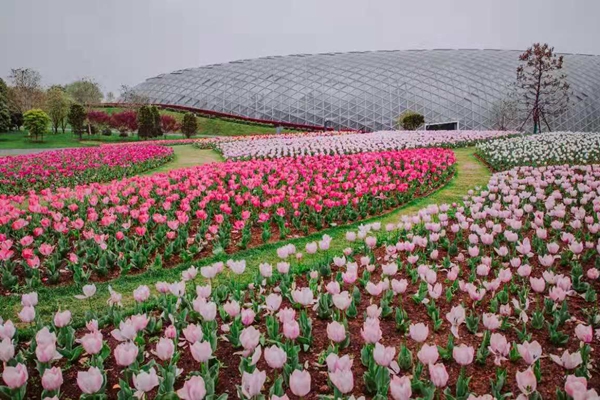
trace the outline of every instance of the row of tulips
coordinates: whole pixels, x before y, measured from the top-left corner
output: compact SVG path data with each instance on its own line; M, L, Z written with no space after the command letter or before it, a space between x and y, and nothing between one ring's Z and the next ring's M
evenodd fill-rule
M477 147L478 155L496 170L505 170L517 166L534 166L567 164L574 165L600 163L600 133L578 132L551 132L541 134L524 136L503 140L496 140L480 143Z
M307 233L310 227L318 229L379 214L407 202L440 186L452 176L455 157L452 151L440 149L418 149L393 152L372 153L344 156L321 156L261 161L233 161L114 181L109 184L93 184L0 199L0 266L4 288L11 289L22 283L34 288L41 281L55 283L73 280L79 284L114 271L126 273L131 269L142 269L150 266L161 268L164 262L188 261L207 254L233 250L269 241L276 234L280 240L291 235Z
M600 322L596 293L599 288L600 222L600 166L524 167L493 175L484 191L471 193L462 204L431 206L384 228L376 222L346 233L347 249L334 257L329 256L330 236L299 249L290 244L277 249L278 264L260 264L248 286L240 286L238 278L247 269L244 259L184 270L180 282L156 282L154 296L148 286L139 286L132 294L136 304L129 318L121 310L123 295L111 290L106 313L91 308L86 315L86 328L76 331L69 328L71 320L68 310L57 310L51 325L43 326L35 311L38 301L36 293L23 295L19 320L37 332L32 343L17 343L15 324L9 321L0 324L3 393L15 399L42 396L97 398L141 398L222 399L229 396L245 399L317 398L322 395L342 399L363 396L379 399L433 398L442 393L449 399L597 399L600 380L596 367ZM309 266L297 262L299 252L324 253L323 261ZM84 302L96 295L96 287L88 284L77 297ZM215 288L210 283L221 274L228 274L227 284ZM41 375L42 388L28 387L29 376ZM159 311L147 308L153 302Z
M94 182L104 182L137 174L156 167L173 159L173 152L171 148L154 145L144 144L140 145L106 146L48 151L35 154L0 157L0 196L5 195L23 194L32 191L37 191L49 188L56 188L79 185Z
M262 139L227 141L219 141L214 144L215 148L227 159L269 158L277 158L293 156L349 154L428 147L438 147L451 148L471 146L477 143L493 139L516 136L517 132L503 131L378 131L380 132L345 134L341 135L322 135L305 137L299 136L279 136Z

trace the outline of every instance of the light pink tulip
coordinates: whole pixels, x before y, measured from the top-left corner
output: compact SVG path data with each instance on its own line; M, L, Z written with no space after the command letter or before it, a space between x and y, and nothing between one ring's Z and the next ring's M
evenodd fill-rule
M533 371L531 367L523 372L517 371L516 375L516 379L519 389L523 394L527 396L536 391L537 387L537 380Z
M373 352L373 357L376 363L381 366L388 367L393 360L396 352L396 349L392 346L386 347L380 344L381 343L376 343Z
M96 367L92 367L87 371L78 371L77 376L77 384L81 391L85 394L94 394L100 390L104 382L104 378L100 370Z
M183 387L176 392L180 399L185 400L203 400L206 394L205 382L201 376L193 376L185 382Z
M337 371L329 373L329 378L332 384L337 388L340 393L345 394L350 393L354 387L354 383L353 374L351 370L337 370Z
M242 392L246 397L251 398L260 394L263 386L266 379L266 372L256 369L252 374L244 372L242 376Z
M311 377L309 372L305 370L302 371L298 370L294 370L290 377L289 381L289 385L290 389L294 395L301 397L306 396L310 392L311 388Z
M185 338L188 342L193 344L194 343L203 339L203 332L201 326L193 324L189 324L187 327L182 330L182 332Z
M159 385L159 379L157 374L154 368L151 368L148 372L142 371L138 374L133 376L133 382L134 386L138 392L146 393L152 391L155 387Z
M270 368L277 369L281 369L285 364L287 360L287 355L285 351L276 345L272 345L272 346L265 348L264 355L266 361Z
M530 343L526 341L522 344L516 345L519 353L523 359L527 364L531 365L537 361L541 356L542 352L542 348L540 344L536 341Z
M415 324L411 324L409 327L409 335L413 341L414 340L420 343L426 341L429 334L429 331L428 326L422 323L419 323Z
M243 347L248 354L253 351L258 344L260 339L260 333L257 329L252 326L243 329L240 335L240 341Z
M426 365L431 364L435 364L439 357L439 353L436 345L432 345L424 344L423 345L417 354L417 357L422 364Z
M286 338L291 340L295 340L300 334L300 327L297 321L294 320L290 320L283 323L283 333Z
M212 358L212 348L210 342L206 341L202 342L198 341L190 346L190 351L193 357L197 362L202 363L206 362Z
M62 371L60 367L53 367L45 370L42 379L42 386L45 390L50 391L54 391L59 389L63 383L63 378Z
M412 391L410 379L408 376L399 377L394 375L390 383L390 393L391 397L395 400L407 400L411 399Z
M429 372L430 378L432 382L436 387L440 388L445 387L448 381L449 377L444 364L439 363L437 364L429 364Z
M344 325L335 321L333 321L327 325L327 333L329 340L330 340L336 343L340 343L346 339L346 333Z
M26 383L28 379L28 375L27 368L25 365L19 363L14 367L5 366L2 375L3 380L6 385L11 389L16 389L22 386Z
M66 326L70 323L71 319L71 312L68 310L64 310L66 311L60 312L60 311L55 314L54 319L54 324L57 328L61 328Z
M377 319L369 318L363 323L363 327L361 330L361 335L366 343L377 343L381 339L382 335L382 331L381 331L379 322Z
M581 341L585 343L590 343L593 339L593 330L592 326L587 326L582 324L578 324L575 329L575 333L578 339Z
M164 338L160 338L156 346L154 353L157 357L163 361L170 360L173 356L175 349L174 343L172 339Z
M470 346L463 344L459 345L461 346L454 346L453 351L453 358L459 365L464 366L471 364L473 360L474 354L474 348Z
M138 347L132 342L129 341L124 343L119 344L114 350L114 356L118 366L129 367L136 359L138 355L139 351Z

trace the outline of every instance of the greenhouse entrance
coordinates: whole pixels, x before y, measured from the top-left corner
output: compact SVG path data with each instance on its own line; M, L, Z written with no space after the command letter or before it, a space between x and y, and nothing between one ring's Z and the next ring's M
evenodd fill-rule
M452 122L437 123L427 124L425 126L425 130L430 131L438 131L457 130L459 129L459 125L458 121L454 121Z

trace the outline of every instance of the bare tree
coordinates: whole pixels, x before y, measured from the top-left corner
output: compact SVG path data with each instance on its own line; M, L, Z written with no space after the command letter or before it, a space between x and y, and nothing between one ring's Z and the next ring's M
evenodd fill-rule
M40 108L44 102L44 93L41 86L41 76L39 72L29 68L18 68L16 69L12 69L9 78L12 84L12 88L11 99L13 108L17 109L22 113L34 108Z
M495 129L503 131L510 130L514 130L518 129L521 122L516 93L511 90L505 96L505 97L493 104L491 112L491 121Z
M112 91L110 91L106 94L105 99L107 103L111 103L114 102L114 95Z
M145 95L141 94L136 91L131 87L127 85L123 84L120 89L121 94L120 97L120 101L124 103L128 103L130 105L134 108L137 108L143 105L150 104L150 99Z
M549 120L566 112L569 100L569 85L566 80L566 75L562 72L563 64L563 56L557 56L554 52L554 48L546 44L536 43L520 55L521 64L517 69L517 87L520 99L520 103L526 116L522 124L521 129L532 117L534 125L534 133L541 131L541 120L551 130Z

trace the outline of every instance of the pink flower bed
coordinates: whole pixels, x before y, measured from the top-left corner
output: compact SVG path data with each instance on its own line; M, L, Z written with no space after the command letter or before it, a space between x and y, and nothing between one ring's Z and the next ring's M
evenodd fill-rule
M140 269L155 261L157 254L164 261L188 260L208 252L232 251L270 240L274 235L283 238L340 223L345 223L379 214L439 187L452 176L455 157L452 151L440 149L421 149L343 156L321 156L272 160L216 163L159 174L113 181L109 184L92 184L0 199L0 259L5 287L17 284L16 275L59 282L63 279L74 279L80 284L92 276L103 276L116 269L125 274L131 268Z
M55 188L95 182L103 182L136 174L155 167L168 161L172 158L173 150L166 147L146 144L131 146L106 146L49 151L36 154L0 157L0 194L14 194L40 190L46 188Z

